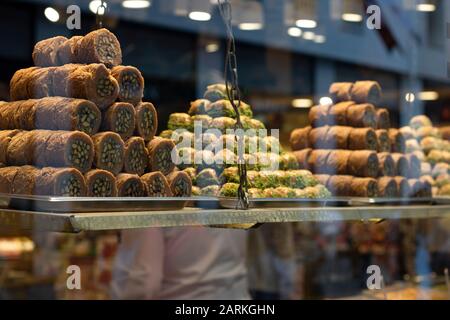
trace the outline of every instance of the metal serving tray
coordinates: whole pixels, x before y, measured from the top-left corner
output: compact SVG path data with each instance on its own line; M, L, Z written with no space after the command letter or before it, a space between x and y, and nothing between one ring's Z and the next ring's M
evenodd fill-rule
M70 197L56 197L36 196L14 195L0 194L0 207L5 208L27 211L49 212L56 213L118 212L122 212L131 211L135 212L140 211L165 211L180 210L185 207L190 198L152 198L148 197L142 198L118 198Z
M285 208L308 207L333 207L348 206L349 202L349 198L340 198L318 199L296 199L288 198L290 199L280 198L260 198L258 199L249 199L249 208L257 209L258 208ZM231 209L236 209L238 206L238 198L233 198L219 197L219 202L222 208Z
M356 197L352 198L348 197L333 197L335 198L321 199L297 199L293 198L285 199L271 198L249 199L249 208L285 208L308 207L346 207L369 206L375 205L380 206L412 205L430 204L430 205L435 203L434 198L360 198ZM238 198L233 198L219 197L219 202L222 208L233 209L238 208ZM447 202L450 203L450 197Z

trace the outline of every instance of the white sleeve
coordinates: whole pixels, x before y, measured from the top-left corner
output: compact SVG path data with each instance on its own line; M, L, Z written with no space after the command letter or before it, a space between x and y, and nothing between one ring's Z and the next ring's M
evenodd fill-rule
M150 229L128 230L122 231L122 236L114 265L112 281L111 282L111 299L151 299L157 295L160 290L163 277L164 251L164 239L162 230L158 228L148 228Z

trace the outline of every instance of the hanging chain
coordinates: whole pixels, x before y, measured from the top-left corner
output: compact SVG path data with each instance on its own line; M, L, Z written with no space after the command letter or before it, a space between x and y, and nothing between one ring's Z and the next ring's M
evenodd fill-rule
M107 7L107 5L105 1L103 0L99 1L101 2L96 11L96 23L99 29L103 27L103 18L106 13Z
M227 43L224 75L227 94L229 100L236 114L237 121L236 124L236 129L243 133L243 127L240 116L239 108L241 104L241 95L238 80L238 68L237 63L235 41L232 28L232 8L229 0L218 0L219 10L226 28L227 38ZM248 192L247 169L244 156L245 144L244 135L237 134L235 135L238 146L238 169L240 181L238 192L238 207L241 209L248 209L249 205L248 196Z

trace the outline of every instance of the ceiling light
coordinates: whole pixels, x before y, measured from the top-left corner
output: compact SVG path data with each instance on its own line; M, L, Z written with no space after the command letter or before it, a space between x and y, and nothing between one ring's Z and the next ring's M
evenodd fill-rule
M103 15L105 10L102 6L101 8L102 1L98 0L94 0L89 3L89 9L92 13L97 14L97 10L99 11L98 13L99 15ZM104 7L107 8L107 4L108 3L104 2ZM100 8L100 9L97 8L101 7Z
M357 23L362 21L363 19L362 15L354 13L343 13L342 16L342 20L346 21L347 22Z
M439 95L438 92L432 91L423 91L418 94L418 99L424 101L435 101L439 99Z
M50 21L52 22L56 22L59 21L60 16L58 12L58 11L51 7L47 7L44 12L45 17Z
M192 11L194 12L190 12L188 16L191 20L198 21L209 21L211 18L211 14L207 12L197 11Z
M320 105L331 105L333 104L333 100L329 97L321 97L319 101Z
M140 9L149 7L151 5L150 1L146 0L125 0L122 2L122 6L125 8L132 9Z
M405 99L406 101L411 103L415 101L415 97L414 93L408 93L405 95Z
M300 37L302 34L302 30L300 28L296 27L290 27L287 31L288 35L292 37Z
M250 31L259 30L263 28L263 25L261 23L257 23L255 22L253 23L240 23L239 25L239 29L246 31Z
M317 26L317 22L315 20L305 19L300 19L296 21L296 25L300 28L310 29L318 27Z
M436 8L435 4L427 3L423 3L421 4L417 4L416 6L416 10L422 12L433 12L437 9Z
M306 31L308 32L304 32L303 34L303 38L306 40L314 40L315 36L316 36L314 32Z
M205 50L208 53L213 53L218 51L219 49L220 48L218 43L210 43L206 45Z
M315 35L313 40L315 41L313 42L320 43L325 43L326 41L326 37L323 35Z
M308 108L312 107L313 103L314 102L310 99L294 99L292 102L292 106L295 108Z

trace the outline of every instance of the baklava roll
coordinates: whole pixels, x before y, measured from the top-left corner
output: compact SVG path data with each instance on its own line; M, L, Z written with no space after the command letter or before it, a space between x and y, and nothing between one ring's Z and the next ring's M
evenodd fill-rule
M392 177L397 175L397 169L396 164L393 159L390 153L386 152L382 153L377 153L379 164L379 169L378 176L388 176Z
M398 176L393 178L395 179L397 186L398 192L400 197L405 198L405 197L409 197L411 193L410 186L407 179L403 177Z
M26 85L26 89L28 98L41 98L55 95L54 88L54 81L53 76L57 69L56 67L51 67L47 68L39 68L31 70L25 77Z
M350 82L337 82L330 85L329 92L330 96L334 103L338 103L344 101L350 101L352 97L351 95L353 86L354 84Z
M19 102L15 101L17 102L10 102L12 103L4 102L0 102L0 129L3 130L7 130L12 129L14 124L13 119L16 111L19 107L18 104Z
M135 122L136 126L135 130L135 134L140 136L147 142L153 139L155 135L158 128L158 119L156 110L153 104L148 102L141 102L136 106L135 113L136 117Z
M406 140L402 133L397 129L391 129L388 131L391 147L392 152L399 153L405 153L406 149Z
M111 69L111 74L117 81L119 85L119 93L118 98L120 101L130 103L136 106L143 98L144 86L144 79L140 71L136 68L132 66L117 66Z
M372 151L353 151L349 157L347 166L348 170L348 174L357 177L369 177L376 178L378 175L379 165L378 158L376 152Z
M318 175L314 175L314 176L318 181L321 184L325 186L327 186L328 183L331 177L331 175L324 174L320 174Z
M36 192L36 180L40 170L35 167L26 165L21 167L17 172L12 183L11 192L12 194L25 195L34 195Z
M144 197L148 196L147 187L138 175L122 173L116 177L116 184L118 197Z
M310 131L309 136L309 146L315 149L326 149L330 146L327 145L327 134L330 129L330 127L329 126L325 126L323 127L315 128Z
M77 169L71 168L53 168L47 167L37 171L37 175L35 181L35 195L70 197L83 197L87 195L87 189L85 180L82 174Z
M392 153L391 155L393 160L394 160L397 175L405 177L408 177L409 165L408 159L402 154L398 153Z
M367 104L357 104L349 106L346 113L348 125L352 127L369 128L376 128L377 124L376 123L376 112L374 106L371 104L365 103Z
M334 196L341 197L347 197L352 196L352 183L354 178L353 176L341 175L337 175L331 177L326 185L329 190Z
M311 108L309 112L309 123L310 123L312 127L316 128L328 125L329 123L329 112L330 106L326 105L319 105Z
M126 140L133 135L136 126L135 119L136 121L135 110L132 104L123 102L117 102L110 106L105 112L103 116L101 129L104 131L109 131L114 132L119 134L123 140Z
M331 152L330 150L313 150L308 160L308 166L312 169L315 174L328 174L330 171L328 167L327 166L327 161L329 156Z
M378 196L384 198L396 198L400 196L399 192L395 178L391 177L382 177L378 179Z
M370 198L377 197L378 195L378 184L376 179L370 178L353 178L351 182L350 189L351 196L356 197L366 197Z
M144 174L147 167L149 158L148 153L144 139L140 137L131 137L125 144L124 163L124 167L123 169L125 173L136 174L140 176Z
M116 133L112 132L102 132L93 136L93 138L95 149L94 165L96 168L105 170L110 172L116 175L121 172L124 164L124 158L125 146L123 141L120 136Z
M181 172L173 172L167 176L167 179L173 196L176 197L190 197L192 194L192 182L188 174L184 172L180 171Z
M199 115L205 115L206 113L207 108L211 102L209 100L203 99L198 99L190 103L190 110L189 108L188 114L192 116Z
M329 109L329 120L332 125L343 126L348 126L347 115L347 111L349 107L354 105L356 104L352 101L344 101L346 102L341 102L334 105Z
M7 148L6 159L6 163L11 166L20 166L33 164L34 160L33 157L33 140L35 133L31 131L25 131L17 134L9 141Z
M290 142L291 146L294 151L305 149L309 147L309 134L312 128L309 125L308 127L299 129L295 129L291 134L290 138Z
M77 131L56 131L54 132L41 130L31 131L37 133L34 142L35 164L39 166L66 167L73 167L84 173L88 171L92 165L94 157L94 147L92 139L84 133ZM45 161L41 160L40 155L45 155ZM43 140L38 140L41 136Z
M149 155L149 170L153 172L154 171L160 171L163 175L167 175L171 173L175 168L174 159L172 158L177 156L175 144L172 140L160 138L155 138L148 143L147 147Z
M122 62L122 53L119 41L113 33L104 28L102 28L89 33L77 42L78 46L77 51L77 63L101 63L109 67L120 65Z
M29 67L31 68L21 69L16 71L10 81L10 97L12 101L25 100L31 98L28 93L27 86L29 79L30 75L34 70L38 70L38 67ZM46 87L51 86L51 83L44 84Z
M382 129L386 130L390 129L391 126L390 121L390 115L388 110L384 108L381 108L376 111L376 124L377 122L376 128L378 129Z
M77 54L79 46L79 42L82 40L83 36L74 36L64 42L60 45L59 46L57 50L57 59L58 65L64 65L68 64L77 63L78 57L77 59Z
M48 97L39 100L35 100L34 108L35 114L27 116L25 112L22 114L24 118L22 123L25 123L27 118L30 119L34 119L34 124L29 123L27 126L34 125L34 129L61 130L72 131L74 130L83 132L89 135L97 134L101 121L101 113L95 104L87 100L79 99L56 97ZM29 129L24 126L22 129Z
M334 127L330 127L326 134L326 136L324 146L325 147L332 149L341 149L345 150L349 148L349 143L351 143L350 138L351 133L353 130L353 128L344 126L332 126Z
M294 153L297 159L298 164L300 169L309 170L310 170L309 163L309 158L312 152L312 149L308 148L309 149L304 149L299 151L295 151Z
M0 140L0 164L5 165L7 164L7 150L10 142L12 138L8 137L1 137Z
M55 37L46 39L40 41L35 44L34 49L32 54L32 58L35 66L42 67L46 67L55 66L59 65L58 55L57 54L60 46L68 40L66 37L60 36Z
M426 180L420 180L422 185L421 190L419 193L419 197L424 198L431 198L433 195L433 188L430 182Z
M12 186L14 179L16 175L20 169L20 167L3 167L5 168L0 168L0 193L7 194L12 194Z
M105 170L98 169L94 169L89 171L85 174L85 178L87 187L87 197L117 197L117 193L116 180L115 176L109 172Z
M414 154L407 154L405 156L408 162L408 173L407 177L414 179L418 179L421 175L421 162L419 158Z
M105 109L115 102L119 93L119 86L116 79L112 77L110 71L102 64L96 64L82 65L72 64L59 67L55 67L53 71L53 83L52 87L53 91L53 95L57 96L70 97L90 100L96 104L101 110Z
M410 190L410 192L409 196L415 198L420 198L423 193L424 184L419 180L417 179L409 179L408 182Z
M348 170L347 167L349 158L352 153L351 151L343 150L335 150L330 152L328 157L326 166L329 173L335 175L343 175L347 174Z
M369 103L374 105L378 105L381 99L382 95L382 91L381 87L378 82L374 81L358 81L354 83L354 84L351 90L351 100L357 103Z
M143 175L141 179L146 187L149 197L172 197L173 195L167 180L165 176L161 172L157 171L159 172L154 172Z
M378 143L377 136L375 132L372 128L356 128L351 131L348 140L348 148L351 150L372 150L376 151Z
M391 150L391 146L388 131L383 129L381 129L375 131L377 138L377 152L383 153L384 152L390 152Z

